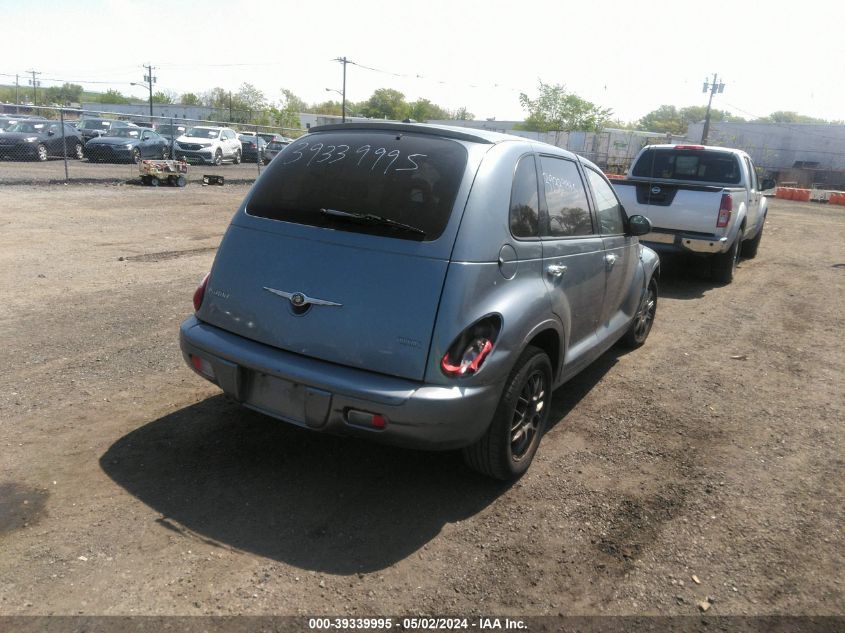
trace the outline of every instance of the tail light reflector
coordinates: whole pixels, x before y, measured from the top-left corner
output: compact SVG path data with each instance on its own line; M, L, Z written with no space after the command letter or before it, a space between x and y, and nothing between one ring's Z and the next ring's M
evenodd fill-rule
M191 354L190 356L192 367L200 374L210 380L215 380L215 375L213 367L209 361L199 356Z
M351 409L346 412L347 422L352 425L371 429L382 430L386 428L388 421L386 417L379 414Z
M204 277L200 284L197 288L193 296L193 303L195 311L199 311L202 304L210 273L207 273Z
M717 223L717 227L722 228L726 227L730 220L732 209L732 199L730 195L726 193L722 194L719 212Z

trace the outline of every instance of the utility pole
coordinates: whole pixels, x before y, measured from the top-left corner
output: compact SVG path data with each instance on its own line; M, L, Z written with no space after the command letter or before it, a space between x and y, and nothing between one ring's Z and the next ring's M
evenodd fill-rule
M37 88L41 83L36 79L36 75L42 74L41 72L37 72L33 70L29 70L25 72L32 74L32 79L29 81L33 88L33 105L37 107Z
M232 92L230 89L229 94L229 122L230 124L233 120L233 107Z
M16 114L20 114L19 102L20 104L19 95L19 76L20 75L16 74L15 93Z
M711 108L713 96L717 93L723 93L725 84L718 82L718 78L716 73L714 73L712 83L709 84L706 77L703 86L703 93L710 91L710 95L707 107L701 140L701 145L706 145L710 126Z
M346 66L350 63L355 63L350 61L344 56L334 59L343 64L343 72L342 95L342 123L345 123L346 115Z
M153 84L157 82L157 78L152 75L153 67L149 64L143 67L147 69L148 74L144 77L144 81L147 82L149 90L149 107L150 117L153 117ZM152 124L152 118L151 121Z

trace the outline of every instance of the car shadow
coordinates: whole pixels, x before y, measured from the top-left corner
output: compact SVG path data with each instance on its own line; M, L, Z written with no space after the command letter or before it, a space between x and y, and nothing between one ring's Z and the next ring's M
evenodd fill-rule
M157 520L162 527L215 545L234 547L305 569L343 575L381 570L413 554L434 538L445 525L478 514L510 487L485 478L465 468L458 452L436 453L414 451L310 432L244 409L222 396L215 396L152 421L117 440L101 457L100 466L115 482L163 516Z
M685 300L702 298L708 291L724 286L723 283L713 281L710 277L710 263L708 259L691 256L663 254L660 258L659 296L668 298Z

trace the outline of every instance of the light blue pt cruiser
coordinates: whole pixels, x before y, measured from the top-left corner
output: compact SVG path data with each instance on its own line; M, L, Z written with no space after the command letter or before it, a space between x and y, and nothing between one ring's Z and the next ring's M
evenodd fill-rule
M521 138L465 128L376 122L322 126L287 146L259 178L236 213L224 237L211 270L193 296L196 313L181 325L181 346L187 364L245 406L301 427L431 450L462 449L469 466L492 477L511 480L526 471L535 453L548 418L551 393L619 340L633 348L645 342L655 318L659 259L636 238L651 231L644 216L627 217L606 177L592 163L559 148Z

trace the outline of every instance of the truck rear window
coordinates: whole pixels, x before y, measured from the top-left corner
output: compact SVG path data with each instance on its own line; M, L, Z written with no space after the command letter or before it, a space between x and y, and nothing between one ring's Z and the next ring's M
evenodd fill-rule
M740 165L735 155L731 153L705 150L678 150L666 148L644 150L631 172L634 177L684 180L730 184L738 184L741 179Z
M272 161L256 187L248 204L247 213L258 217L347 231L360 232L406 239L432 241L440 236L447 225L466 166L467 152L462 145L452 140L424 135L391 132L350 130L317 132L291 143ZM364 221L363 215L385 218L387 222ZM419 231L404 230L394 224L401 223ZM357 221L349 215L363 216L361 221Z

